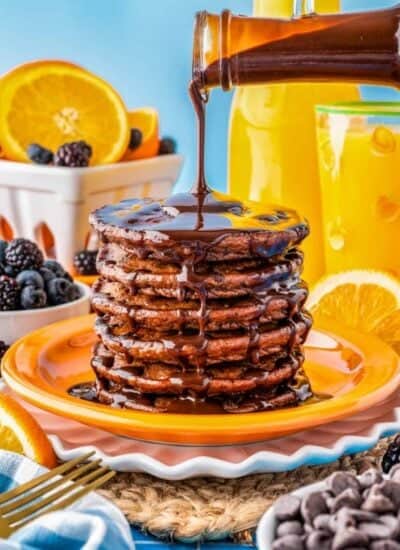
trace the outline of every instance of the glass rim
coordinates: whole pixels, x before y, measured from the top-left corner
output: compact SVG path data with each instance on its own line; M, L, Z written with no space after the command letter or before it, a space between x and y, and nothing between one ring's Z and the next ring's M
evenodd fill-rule
M324 104L316 105L316 111L319 113L339 114L356 115L365 115L369 116L373 115L390 116L400 116L400 102L390 101L356 101L352 102L342 102L331 104Z

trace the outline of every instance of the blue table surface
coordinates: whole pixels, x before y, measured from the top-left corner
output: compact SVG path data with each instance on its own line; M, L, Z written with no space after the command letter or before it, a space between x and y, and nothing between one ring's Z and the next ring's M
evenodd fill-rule
M145 534L136 528L132 528L132 533L136 546L136 550L248 550L254 547L247 545L237 544L229 540L225 540L214 542L187 544L175 542L170 542L158 539L150 535Z

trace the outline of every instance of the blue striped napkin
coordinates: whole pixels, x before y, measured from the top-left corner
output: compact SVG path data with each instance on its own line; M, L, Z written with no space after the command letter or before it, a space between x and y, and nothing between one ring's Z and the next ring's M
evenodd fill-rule
M56 550L134 550L135 546L133 541L128 523L120 511L108 501L95 493L91 493L64 511L48 514L34 521L14 534L7 540L0 539L0 549ZM5 451L0 451L0 494L43 473L44 469L40 466L20 455Z

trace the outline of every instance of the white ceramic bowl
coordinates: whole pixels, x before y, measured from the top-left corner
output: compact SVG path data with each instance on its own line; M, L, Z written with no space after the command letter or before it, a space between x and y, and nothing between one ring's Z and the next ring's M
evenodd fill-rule
M4 341L7 345L10 345L23 336L35 330L52 323L77 316L84 315L90 312L90 301L91 289L86 285L76 282L81 291L81 297L77 300L66 304L38 309L0 312L0 340Z
M258 526L256 536L258 550L271 550L274 541L277 524L274 507L273 505L262 517ZM308 485L296 491L289 493L302 498L308 494L322 490L325 486L325 481L322 481Z

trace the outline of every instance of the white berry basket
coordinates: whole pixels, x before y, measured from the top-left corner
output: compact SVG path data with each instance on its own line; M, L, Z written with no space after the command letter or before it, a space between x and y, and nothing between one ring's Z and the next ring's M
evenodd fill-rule
M34 165L0 160L0 233L2 238L25 237L38 243L47 255L53 255L70 271L73 266L73 257L76 252L86 247L90 238L90 228L88 224L88 217L91 211L104 205L118 202L126 198L134 197L139 198L152 197L156 199L166 198L170 193L181 169L183 158L179 155L164 155L148 159L84 168L72 168Z

